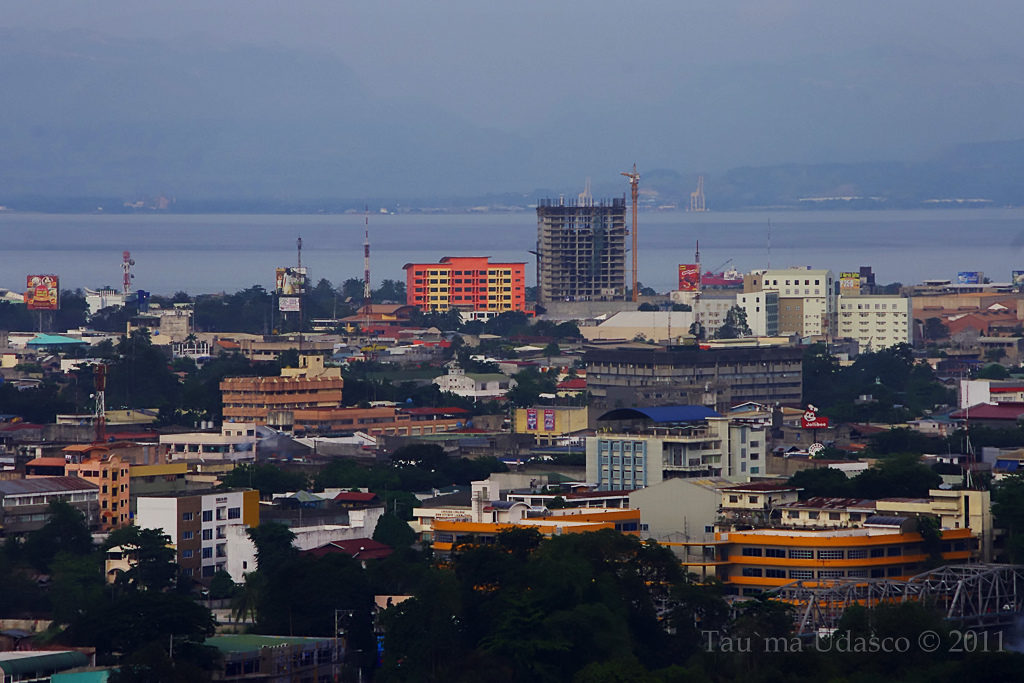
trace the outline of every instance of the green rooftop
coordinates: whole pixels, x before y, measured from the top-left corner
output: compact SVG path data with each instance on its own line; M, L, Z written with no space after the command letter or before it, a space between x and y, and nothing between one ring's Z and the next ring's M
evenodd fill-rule
M329 637L301 637L248 634L227 634L209 637L205 640L204 645L214 647L225 653L252 652L267 647L274 647L284 645L315 645L333 640Z
M45 334L40 334L27 342L28 346L61 346L84 345L89 343L82 340L61 335Z

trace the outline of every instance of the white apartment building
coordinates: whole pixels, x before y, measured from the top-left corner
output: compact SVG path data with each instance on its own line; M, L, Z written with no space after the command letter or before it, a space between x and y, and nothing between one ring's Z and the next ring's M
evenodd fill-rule
M736 302L746 313L747 323L753 336L759 337L768 336L775 336L779 334L779 297L777 291L759 291L757 292L741 293L736 295Z
M744 294L762 291L778 291L779 323L778 335L798 334L804 337L834 335L836 331L834 283L832 271L824 269L812 269L808 266L756 271L744 277Z
M721 477L734 482L745 482L766 472L767 436L764 426L731 421L724 417L709 417L689 424L657 425L638 432L622 433L606 432L587 438L586 459L587 481L597 485L598 490L635 490L673 478L696 478Z
M846 296L840 295L838 299L838 324L837 337L857 340L861 351L876 351L902 343L913 344L913 330L912 299L906 297L877 295L873 296Z
M236 536L230 529L237 526L242 530L259 525L259 492L255 490L230 490L172 494L138 498L135 524L140 528L160 529L169 536L177 554L176 560L185 575L198 579L209 579L219 570L227 570L231 560L229 553L229 538ZM244 566L241 571L251 571L256 567Z

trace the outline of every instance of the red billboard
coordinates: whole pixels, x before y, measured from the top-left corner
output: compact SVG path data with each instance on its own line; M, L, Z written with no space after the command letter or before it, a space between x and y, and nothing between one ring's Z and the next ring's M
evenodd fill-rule
M555 428L555 410L544 410L544 431L553 431Z
M27 275L25 296L24 300L28 310L57 310L59 306L59 278L55 275Z
M527 409L527 429L532 431L537 429L537 409Z
M700 282L700 268L699 264L680 264L678 275L678 290L691 292L699 290Z
M808 406L808 407L801 417L801 427L805 429L814 429L829 428L829 417L819 417L817 414L817 409L812 406Z

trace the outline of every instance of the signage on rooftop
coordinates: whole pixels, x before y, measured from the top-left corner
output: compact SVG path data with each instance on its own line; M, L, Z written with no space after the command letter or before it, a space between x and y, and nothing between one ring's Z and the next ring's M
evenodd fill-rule
M983 279L981 271L962 271L957 273L957 284L963 285L978 284L982 284Z
M801 417L801 427L804 429L820 429L829 427L829 419L826 417L819 417L817 413L817 408L809 404Z
M680 264L678 268L678 290L692 292L699 290L700 280L700 268L699 264Z
M28 275L26 280L27 284L24 299L27 310L57 310L59 306L59 279L57 275Z
M1024 286L1024 270L1012 270L1012 282L1014 286L1020 287Z

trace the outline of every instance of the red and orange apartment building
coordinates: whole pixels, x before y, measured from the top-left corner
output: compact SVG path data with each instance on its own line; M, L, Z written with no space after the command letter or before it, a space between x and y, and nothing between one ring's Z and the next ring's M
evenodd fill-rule
M446 311L452 308L467 311L487 311L497 313L512 311L525 311L525 263L489 263L489 257L443 257L438 264L407 264L403 267L407 278L407 304L418 307L423 312Z

